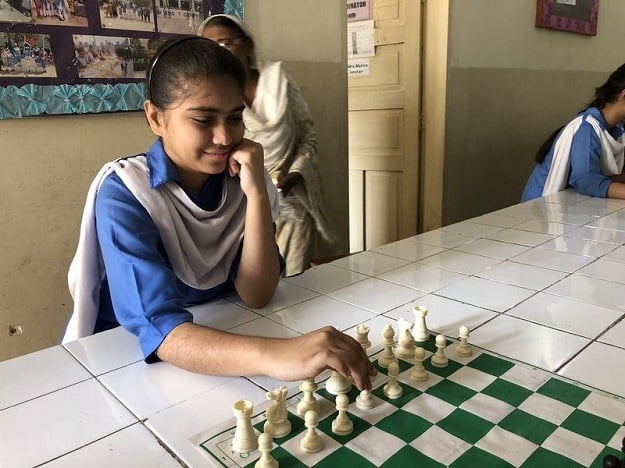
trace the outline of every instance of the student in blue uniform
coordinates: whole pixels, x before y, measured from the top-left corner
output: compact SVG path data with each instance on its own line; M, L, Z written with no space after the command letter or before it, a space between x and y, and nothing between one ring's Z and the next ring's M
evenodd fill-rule
M148 99L144 106L147 121L158 138L146 154L119 159L104 166L91 185L83 215L79 245L69 273L70 290L75 303L64 342L120 325L137 336L147 363L163 360L191 371L215 375L244 375L265 374L284 381L313 377L329 367L352 377L359 388L370 387L370 376L375 373L361 346L352 338L329 326L291 340L237 335L193 323L192 314L185 308L234 290L250 307L262 307L271 299L280 278L281 260L274 238L274 223L280 197L264 167L263 146L244 138L243 114L245 73L238 59L213 41L195 36L187 36L164 43L150 62L147 74Z
M570 188L582 194L596 197L625 199L625 178L622 174L623 168L625 143L623 124L625 117L625 64L614 71L605 83L596 89L594 100L589 104L587 108L566 125L553 133L541 147L536 156L536 163L522 195L522 202Z

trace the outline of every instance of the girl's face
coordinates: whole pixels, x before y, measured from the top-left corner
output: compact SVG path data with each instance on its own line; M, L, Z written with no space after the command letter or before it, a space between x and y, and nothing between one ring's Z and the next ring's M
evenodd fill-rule
M218 43L227 49L238 58L245 67L248 67L249 63L249 57L252 52L252 47L248 40L236 29L221 25L208 25L202 32L202 37L204 37Z
M244 105L241 89L233 77L212 77L201 81L189 82L186 95L173 104L170 109L162 111L155 107L150 101L146 101L145 108L147 118L154 133L161 137L164 149L176 167L184 185L188 188L201 186L209 175L222 173L226 169L230 152L243 140L244 128L242 116Z

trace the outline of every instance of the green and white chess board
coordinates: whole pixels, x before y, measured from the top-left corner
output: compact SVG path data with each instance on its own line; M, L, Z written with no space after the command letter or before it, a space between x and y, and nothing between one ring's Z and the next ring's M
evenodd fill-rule
M315 395L320 404L318 432L324 441L324 448L319 453L307 454L299 447L306 430L303 419L295 412L302 393L290 396L287 403L292 430L287 436L275 440L272 454L281 468L310 466L327 467L403 467L408 466L431 467L601 467L604 456L611 453L622 459L621 442L625 434L625 401L572 383L550 373L489 354L474 347L472 357L461 358L452 351L456 344L448 341L446 352L450 364L443 368L431 366L429 358L436 349L432 337L424 346L428 352L424 364L430 375L424 383L410 380L411 360L399 360L400 372L398 380L403 389L403 396L393 401L384 396L383 387L389 380L384 368L377 366L380 348L370 357L380 372L373 383L372 394L376 404L370 411L356 408L355 399L359 392L353 387L349 394L349 415L355 430L345 437L332 434L331 424L337 413L332 395L325 391L322 381ZM189 439L215 466L241 467L252 466L260 456L259 450L239 456L230 449L237 421L233 418L216 427ZM263 429L268 402L255 408L252 424L259 434Z

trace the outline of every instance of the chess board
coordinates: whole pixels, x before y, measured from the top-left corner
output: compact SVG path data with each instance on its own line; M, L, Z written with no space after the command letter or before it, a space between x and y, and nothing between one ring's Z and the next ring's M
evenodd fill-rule
M449 359L449 366L441 368L432 366L429 357L437 350L432 337L427 343L418 343L428 350L424 364L430 375L425 382L414 382L409 377L414 361L399 359L400 373L398 380L403 390L401 398L391 400L384 395L383 388L389 379L384 368L376 365L381 349L374 350L371 357L379 372L373 383L372 395L377 405L369 410L360 410L354 403L359 392L354 386L349 393L349 415L355 430L345 437L332 434L331 423L337 413L334 403L335 396L328 393L322 381L315 395L320 404L318 432L324 441L324 448L319 453L307 454L299 447L306 430L303 419L296 414L296 406L302 396L301 392L291 396L286 401L292 428L290 435L275 440L272 454L281 468L310 466L327 467L403 467L407 466L444 467L601 467L603 458L610 453L622 458L621 442L625 434L625 400L572 383L553 374L485 352L474 347L471 357L459 357L452 351L456 343L448 340L445 352ZM212 465L232 467L254 466L261 453L257 450L241 456L230 450L236 424L235 417L189 439ZM252 424L258 433L262 432L265 419L264 411L270 402L265 402L254 409Z

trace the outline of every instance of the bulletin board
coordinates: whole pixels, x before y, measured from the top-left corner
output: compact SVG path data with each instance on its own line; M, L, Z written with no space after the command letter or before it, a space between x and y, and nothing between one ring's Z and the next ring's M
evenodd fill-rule
M200 23L208 15L224 12L243 18L243 0L0 0L0 119L59 114L78 114L141 110L146 96L144 81L148 62L160 44L165 40L178 34L195 34Z
M536 26L546 28L594 36L597 34L597 25L599 4L599 0L537 0L536 21Z

